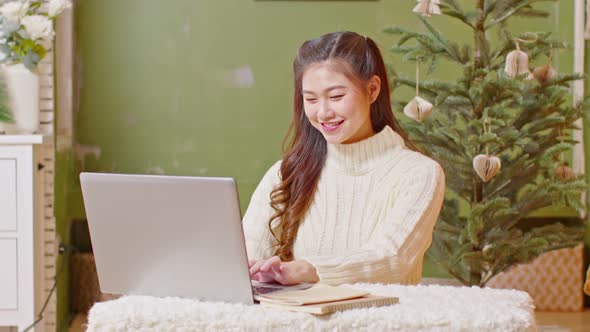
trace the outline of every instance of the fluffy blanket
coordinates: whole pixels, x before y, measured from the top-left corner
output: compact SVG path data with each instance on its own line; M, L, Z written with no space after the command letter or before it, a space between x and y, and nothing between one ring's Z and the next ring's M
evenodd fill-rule
M143 296L127 296L114 300L95 304L88 314L88 332L105 331L271 331L478 331L536 331L533 301L527 293L519 291L472 287L460 287L433 285L405 286L399 285L355 284L351 286L366 290L375 294L396 296L400 298L400 303L392 306L344 311L325 316L316 316L255 305L251 306L236 304L205 302L178 298L158 298Z

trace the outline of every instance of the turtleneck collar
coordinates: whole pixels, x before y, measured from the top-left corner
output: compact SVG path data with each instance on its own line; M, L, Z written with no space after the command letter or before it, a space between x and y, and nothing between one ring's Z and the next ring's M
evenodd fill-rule
M398 148L399 150L405 146L403 138L387 125L383 130L370 137L358 142L349 144L327 144L328 150L327 149L326 167L335 167L349 174L355 174L364 173L372 169L383 160L386 155L386 151Z

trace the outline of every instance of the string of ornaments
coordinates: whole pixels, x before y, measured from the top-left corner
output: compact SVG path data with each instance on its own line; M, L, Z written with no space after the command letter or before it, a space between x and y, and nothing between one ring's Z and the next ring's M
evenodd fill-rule
M553 51L551 48L546 64L535 68L531 74L529 67L529 58L528 54L520 49L520 42L529 42L529 41L517 38L515 38L514 41L516 49L508 53L506 58L504 71L510 78L521 77L526 80L530 80L534 78L542 84L543 84L554 78L557 74L557 72L552 65L552 59Z
M552 65L552 48L550 51L546 64L537 67L531 72L529 68L529 57L527 53L521 50L519 42L529 42L531 41L514 38L514 41L516 49L508 53L506 58L504 71L510 78L520 77L526 80L536 79L539 83L543 84L554 78L558 73ZM416 82L415 95L403 109L403 113L410 118L421 123L433 112L433 104L419 96L419 60L417 57L416 62ZM501 160L497 156L489 154L489 144L486 144L486 153L477 155L473 160L473 168L482 181L487 182L491 180L501 169ZM417 0L418 3L412 11L428 17L442 13L439 6L441 0ZM559 158L561 163L554 171L554 175L564 182L575 177L575 173L571 168L567 166L563 151ZM483 121L483 134L491 131L491 124L487 119ZM562 144L564 138L563 129L559 133Z
M532 74L529 68L529 58L528 54L520 49L519 42L529 42L529 41L516 38L513 40L517 49L508 53L507 56L504 70L509 77L521 77L527 80L536 79L539 83L544 84L556 77L557 72L552 65L553 50L551 47L547 61L544 65L534 68ZM558 158L559 162L559 166L555 168L554 173L555 176L562 181L567 181L576 177L575 172L566 164L564 152L562 151ZM565 128L558 129L559 141L563 144L565 135Z

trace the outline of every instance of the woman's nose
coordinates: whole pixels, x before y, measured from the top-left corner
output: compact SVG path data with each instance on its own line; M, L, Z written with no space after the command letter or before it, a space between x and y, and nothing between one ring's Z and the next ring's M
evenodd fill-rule
M330 119L334 117L334 112L331 107L330 102L326 100L321 102L320 103L318 110L318 118L321 119Z

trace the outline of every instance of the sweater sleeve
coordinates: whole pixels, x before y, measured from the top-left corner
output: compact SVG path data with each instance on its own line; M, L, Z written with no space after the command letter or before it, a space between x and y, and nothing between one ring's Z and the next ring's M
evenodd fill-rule
M268 226L268 222L274 211L270 204L270 194L274 187L280 183L280 169L281 161L278 161L267 171L255 190L252 196L248 207L242 220L248 258L251 260L257 260L272 256L271 248L273 244L274 240Z
M445 175L439 164L430 159L418 167L401 182L398 193L389 204L382 220L378 221L377 227L365 245L360 248L345 252L340 255L331 255L307 257L301 257L316 268L321 283L336 284L362 282L403 283L417 283L421 276L413 275L421 272L421 263L425 252L431 244L433 228L443 203L445 188Z

